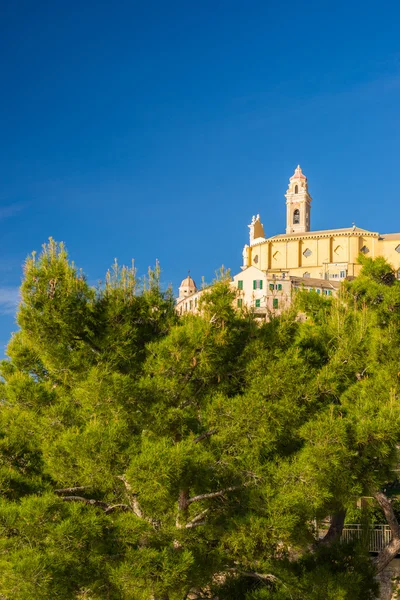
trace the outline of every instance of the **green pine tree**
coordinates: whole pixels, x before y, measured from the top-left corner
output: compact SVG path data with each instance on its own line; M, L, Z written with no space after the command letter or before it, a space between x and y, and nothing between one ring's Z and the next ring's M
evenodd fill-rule
M383 568L400 547L400 535L395 512L383 489L395 476L400 438L400 286L386 262L364 260L362 276L344 286L338 299L331 300L300 292L292 309L259 327L250 314L233 310L235 294L224 271L202 297L200 316L176 317L171 290L161 290L159 265L140 282L134 268L114 266L103 285L92 287L69 260L64 247L51 240L40 256L27 259L18 315L19 330L8 344L9 359L1 364L0 459L1 597L6 600L51 599L165 600L214 599L372 600L377 592L374 574ZM361 496L374 496L393 529L394 543L373 562L362 542L344 546L338 540L347 514ZM317 543L315 525L330 515L333 519L324 539Z

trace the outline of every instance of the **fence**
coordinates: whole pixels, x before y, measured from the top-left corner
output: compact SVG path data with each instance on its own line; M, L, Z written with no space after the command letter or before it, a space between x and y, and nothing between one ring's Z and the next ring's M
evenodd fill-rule
M373 553L380 552L391 541L392 537L391 531L389 525L373 525L367 531L361 524L346 524L343 530L341 539L345 542L355 541L362 538L363 535L368 535L369 540L369 551Z

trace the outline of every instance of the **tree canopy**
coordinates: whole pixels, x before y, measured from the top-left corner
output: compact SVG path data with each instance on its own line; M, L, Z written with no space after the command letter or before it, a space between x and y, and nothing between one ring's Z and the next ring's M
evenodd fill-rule
M400 529L390 501L384 493L385 485L396 477L400 436L400 286L386 262L364 258L362 274L354 281L346 282L337 299L321 298L314 293L300 292L291 308L281 316L259 326L250 312L233 310L234 291L224 275L203 296L200 316L177 317L171 291L161 289L159 265L140 281L134 268L113 267L102 286L93 287L68 258L65 248L51 240L39 257L33 256L26 261L17 321L19 328L8 345L8 359L1 363L0 458L0 597L9 600L47 599L134 600L233 599L260 600L373 600L377 591L374 574L385 566L400 547ZM375 497L393 531L393 543L373 562L364 543L343 544L338 542L346 514L361 496ZM325 538L316 541L318 524L328 516L333 517Z

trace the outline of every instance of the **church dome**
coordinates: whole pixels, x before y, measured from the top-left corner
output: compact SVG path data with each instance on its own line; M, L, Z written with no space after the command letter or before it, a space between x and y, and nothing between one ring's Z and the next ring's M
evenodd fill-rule
M189 276L184 279L181 283L180 287L183 288L188 288L191 290L196 291L197 289L196 285L193 279Z

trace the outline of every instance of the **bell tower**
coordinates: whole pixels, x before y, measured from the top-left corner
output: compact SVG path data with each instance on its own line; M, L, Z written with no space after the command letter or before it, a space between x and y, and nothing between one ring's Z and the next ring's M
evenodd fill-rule
M289 186L285 196L287 209L286 233L302 233L310 231L311 203L312 199L308 192L308 185L306 176L303 173L299 164L289 182Z

